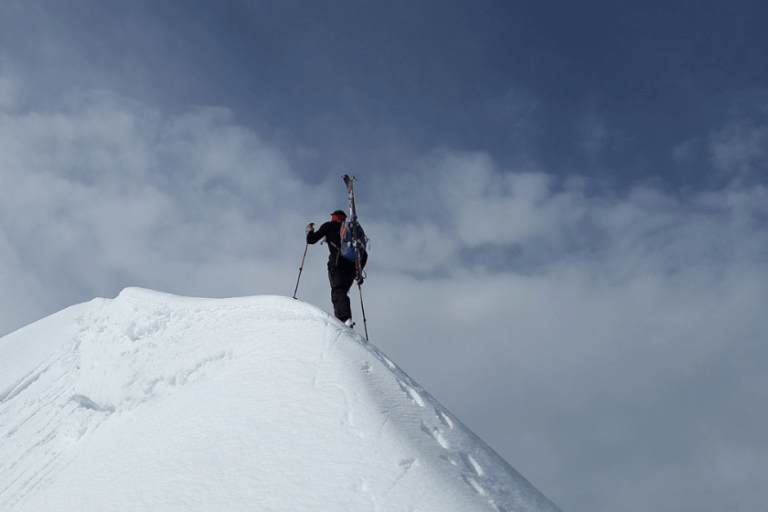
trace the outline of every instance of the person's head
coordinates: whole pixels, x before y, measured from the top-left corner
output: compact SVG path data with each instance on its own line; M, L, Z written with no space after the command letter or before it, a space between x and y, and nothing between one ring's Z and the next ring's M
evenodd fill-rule
M342 210L337 210L332 213L331 214L332 221L344 222L345 221L347 216L345 212Z

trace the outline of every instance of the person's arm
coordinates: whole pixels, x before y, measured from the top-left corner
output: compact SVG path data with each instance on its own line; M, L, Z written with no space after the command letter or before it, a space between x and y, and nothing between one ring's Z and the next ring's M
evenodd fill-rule
M308 244L314 244L325 237L327 232L328 226L329 223L324 223L316 232L314 229L314 223L310 223L306 229L306 240Z

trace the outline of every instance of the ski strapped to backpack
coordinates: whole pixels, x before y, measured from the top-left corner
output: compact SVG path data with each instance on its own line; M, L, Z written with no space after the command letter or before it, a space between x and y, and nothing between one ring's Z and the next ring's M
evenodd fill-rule
M365 277L363 269L365 255L368 240L357 218L354 198L353 185L354 178L350 178L346 173L342 177L347 187L349 200L350 218L342 225L341 232L341 237L342 247L340 252L342 256L355 263L356 271L356 281L361 285Z

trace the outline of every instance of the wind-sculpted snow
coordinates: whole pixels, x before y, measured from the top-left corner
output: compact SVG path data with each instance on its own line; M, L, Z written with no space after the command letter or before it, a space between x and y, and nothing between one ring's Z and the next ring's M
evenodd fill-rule
M208 511L212 510L327 511L554 511L558 509L375 347L318 308L287 298L189 299L138 289L125 289L115 300L99 299L67 309L0 339L0 511Z

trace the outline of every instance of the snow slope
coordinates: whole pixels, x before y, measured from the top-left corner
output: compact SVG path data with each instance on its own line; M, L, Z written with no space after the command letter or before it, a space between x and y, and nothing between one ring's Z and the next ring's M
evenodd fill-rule
M560 510L372 345L319 309L289 298L269 296L228 299L192 299L129 287L115 299L97 299L64 310L0 339L0 511L367 511L555 511Z

